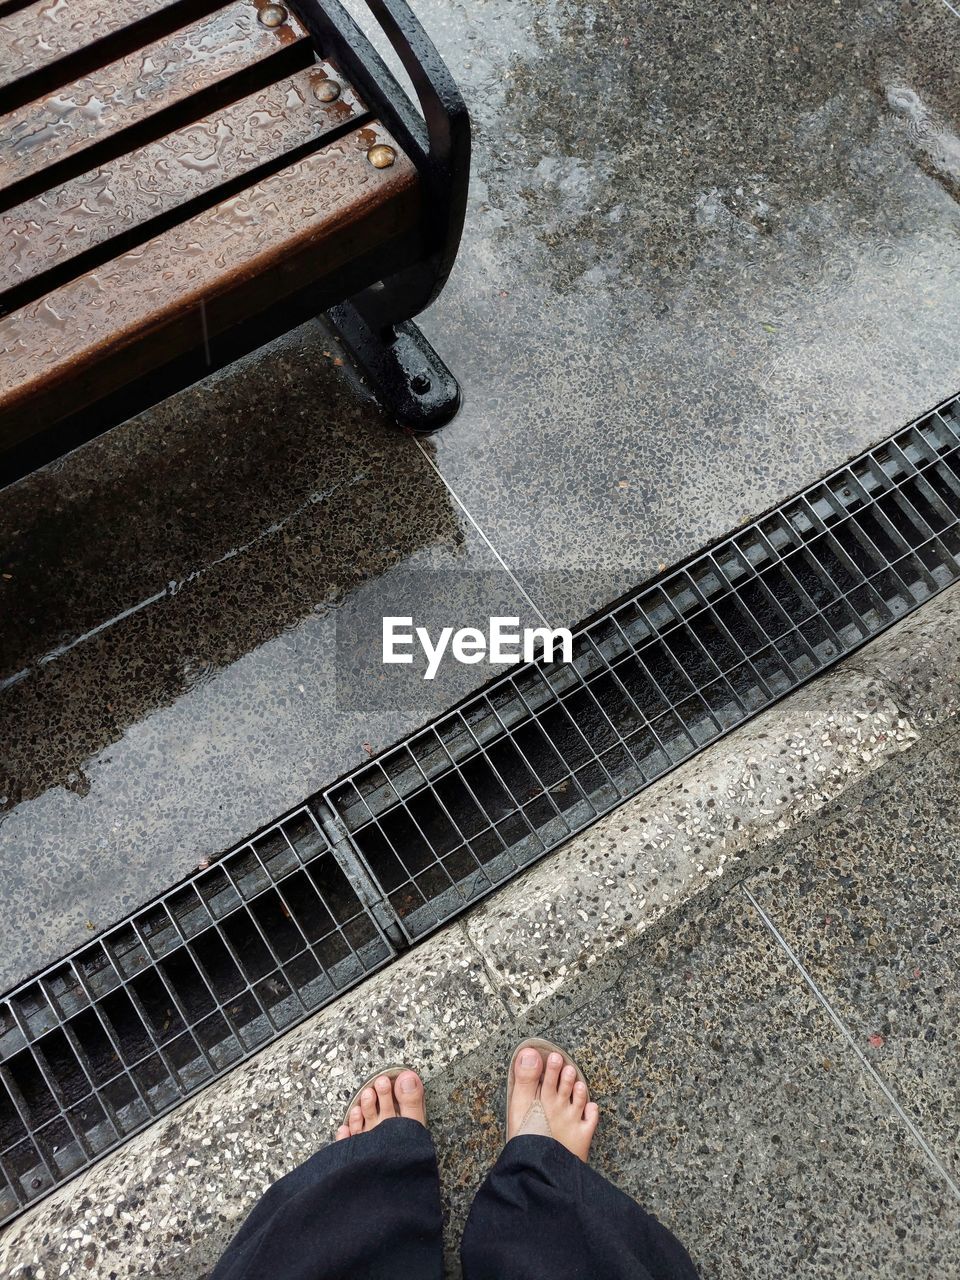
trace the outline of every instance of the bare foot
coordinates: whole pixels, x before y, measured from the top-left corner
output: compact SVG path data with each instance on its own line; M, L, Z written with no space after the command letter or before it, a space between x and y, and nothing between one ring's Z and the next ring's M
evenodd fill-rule
M587 1087L578 1079L574 1066L563 1066L563 1058L556 1052L548 1054L546 1064L537 1049L528 1047L521 1052L514 1066L515 1082L508 1116L507 1131L508 1140L520 1134L540 1134L554 1138L581 1160L586 1161L599 1118L599 1109L595 1103L588 1101Z
M373 1083L362 1091L358 1103L351 1108L346 1123L340 1126L335 1136L338 1141L372 1129L385 1120L400 1117L412 1119L426 1126L423 1082L413 1070L404 1070L392 1083L388 1075L378 1076Z

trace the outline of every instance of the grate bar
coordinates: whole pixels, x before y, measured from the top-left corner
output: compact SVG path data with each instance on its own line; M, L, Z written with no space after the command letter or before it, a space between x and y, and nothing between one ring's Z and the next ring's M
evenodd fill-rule
M397 916L407 942L414 942L681 762L875 636L960 577L960 396L947 403L680 568L611 607L575 633L573 662L561 666L529 663L506 674L404 743L359 768L323 794L359 858Z

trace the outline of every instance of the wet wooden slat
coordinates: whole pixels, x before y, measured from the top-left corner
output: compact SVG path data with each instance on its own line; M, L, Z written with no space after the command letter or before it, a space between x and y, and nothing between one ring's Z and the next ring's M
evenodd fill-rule
M162 19L164 12L183 8L183 0L38 0L0 18L0 88L11 86L24 77L42 70L91 46L147 21Z
M318 63L146 146L123 155L0 215L0 295L50 271L62 271L70 260L204 196L216 199L216 188L354 121L366 108L355 92L330 64ZM341 95L331 103L319 102L315 89L328 78L341 84Z
M200 343L205 328L212 335L326 275L369 248L413 228L419 216L420 190L415 168L380 125L362 127L251 188L0 319L0 445L12 446L67 410L78 409ZM368 148L381 140L397 150L397 161L389 168L375 169L366 158Z
M0 118L0 192L31 179L49 178L48 187L59 179L54 167L72 159L145 121L148 117L171 108L295 44L302 43L306 54L307 35L292 14L280 27L269 28L258 22L256 2L238 0L230 5Z

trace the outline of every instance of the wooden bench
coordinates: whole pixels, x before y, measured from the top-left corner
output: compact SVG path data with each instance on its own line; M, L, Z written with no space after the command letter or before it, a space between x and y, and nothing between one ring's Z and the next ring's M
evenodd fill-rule
M0 0L0 449L5 479L30 469L321 311L327 313L390 414L415 430L431 430L451 418L460 401L457 383L411 320L438 294L455 259L463 220L469 169L470 127L462 99L435 49L403 0L366 0L415 87L419 111L338 0L13 0Z

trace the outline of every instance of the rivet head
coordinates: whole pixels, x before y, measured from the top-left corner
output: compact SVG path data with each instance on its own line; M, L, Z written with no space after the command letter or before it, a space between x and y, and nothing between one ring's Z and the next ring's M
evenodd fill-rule
M327 103L335 101L341 95L341 87L339 83L331 79L324 79L315 85L314 94L317 100L323 103Z
M260 23L266 27L271 28L275 28L281 25L286 21L288 16L287 11L282 5L276 4L268 4L259 10L258 18Z
M376 144L367 151L367 159L375 168L382 169L392 166L395 162L396 154L393 148L384 144Z

